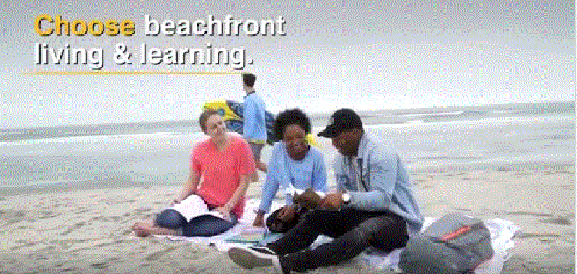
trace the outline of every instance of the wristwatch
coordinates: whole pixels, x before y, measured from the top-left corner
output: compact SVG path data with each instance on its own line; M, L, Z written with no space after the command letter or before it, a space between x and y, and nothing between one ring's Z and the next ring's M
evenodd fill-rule
M342 200L344 204L349 204L349 203L351 199L349 194L347 193L343 193L341 197Z

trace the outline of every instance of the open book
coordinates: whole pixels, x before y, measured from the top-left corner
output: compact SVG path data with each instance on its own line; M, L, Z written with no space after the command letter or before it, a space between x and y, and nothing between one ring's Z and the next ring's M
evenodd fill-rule
M190 195L184 200L180 203L176 204L169 208L178 211L182 216L186 218L187 221L190 221L192 218L204 215L210 215L221 218L226 220L226 218L219 212L215 210L211 211L201 197L197 195Z

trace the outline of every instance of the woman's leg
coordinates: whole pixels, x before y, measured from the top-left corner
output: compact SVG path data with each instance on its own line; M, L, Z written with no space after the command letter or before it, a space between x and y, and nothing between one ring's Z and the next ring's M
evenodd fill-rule
M171 209L167 209L163 211L156 217L155 224L160 227L165 228L176 230L181 228L186 224L186 220L178 211Z
M177 236L181 236L181 231L179 230L175 230L166 228L162 228L151 223L137 222L131 227L134 231L136 236L141 237L145 237L151 235L162 235Z
M201 236L205 237L209 237L221 234L233 227L237 222L237 217L231 214L232 221L227 221L221 218L216 217L211 215L204 215L196 217L192 219L188 223L183 226L182 231L182 236L192 237Z
M342 235L366 219L371 215L361 211L351 210L331 211L319 210L314 210L305 214L297 224L276 241L268 244L267 247L279 254L287 254L300 251L310 246L316 240L319 235L324 235L335 238Z
M181 234L180 228L186 223L186 219L182 216L176 211L171 209L168 209L161 212L153 223L138 222L134 224L132 228L138 237L145 237L149 235L170 235L177 236Z

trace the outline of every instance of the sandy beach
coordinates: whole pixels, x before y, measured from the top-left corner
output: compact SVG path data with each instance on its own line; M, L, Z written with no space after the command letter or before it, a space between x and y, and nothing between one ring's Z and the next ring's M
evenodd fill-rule
M249 270L237 266L222 249L232 237L223 236L211 245L198 239L176 239L162 236L136 237L132 227L136 222L150 222L180 194L189 172L194 143L207 137L198 121L205 108L214 108L222 115L229 131L256 140L263 136L250 136L250 116L267 126L267 144L274 144L274 121L285 110L299 108L310 118L310 131L323 155L329 190L336 189L333 166L336 150L329 139L317 135L335 120L334 111L349 107L361 117L364 132L391 146L403 163L413 186L415 199L427 221L455 212L486 220L494 240L505 238L499 246L509 254L500 274L576 274L576 154L577 150L575 1L289 1L118 1L96 0L64 1L3 1L2 37L0 147L0 274L134 274L139 273L186 274L274 274L273 266ZM381 254L365 252L339 265L320 268L306 273L387 274L394 272L377 268L397 263ZM259 201L266 174L260 174L260 180L249 185L246 196L252 207ZM227 233L252 231L253 243L261 231L244 222ZM269 163L273 146L266 145L260 162ZM278 192L274 206L284 203L284 184ZM256 75L254 84L243 81L247 73ZM249 107L258 100L258 111ZM361 170L360 178L373 173ZM244 215L255 214L251 207Z
M129 227L135 222L152 217L166 206L167 202L180 190L180 186L153 186L149 187L105 188L86 190L63 190L51 192L2 196L0 218L2 224L0 231L2 246L0 257L0 273L272 273L272 268L245 270L235 265L225 253L219 252L213 247L152 237L136 238ZM575 167L549 168L545 166L537 169L527 168L517 170L452 172L411 172L416 194L426 216L437 217L450 212L460 212L485 219L500 218L511 221L521 228L512 257L506 264L502 273L575 273ZM338 266L319 269L311 273L372 273L368 270L352 261ZM250 185L247 197L258 198L260 191L260 182Z

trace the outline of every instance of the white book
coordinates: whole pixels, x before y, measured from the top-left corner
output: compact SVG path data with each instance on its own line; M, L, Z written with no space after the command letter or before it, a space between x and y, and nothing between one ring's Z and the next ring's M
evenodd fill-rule
M221 213L215 210L209 210L208 206L200 196L196 195L190 195L184 200L177 204L176 204L169 208L177 211L189 222L192 218L204 215L210 215L221 218L227 220Z

